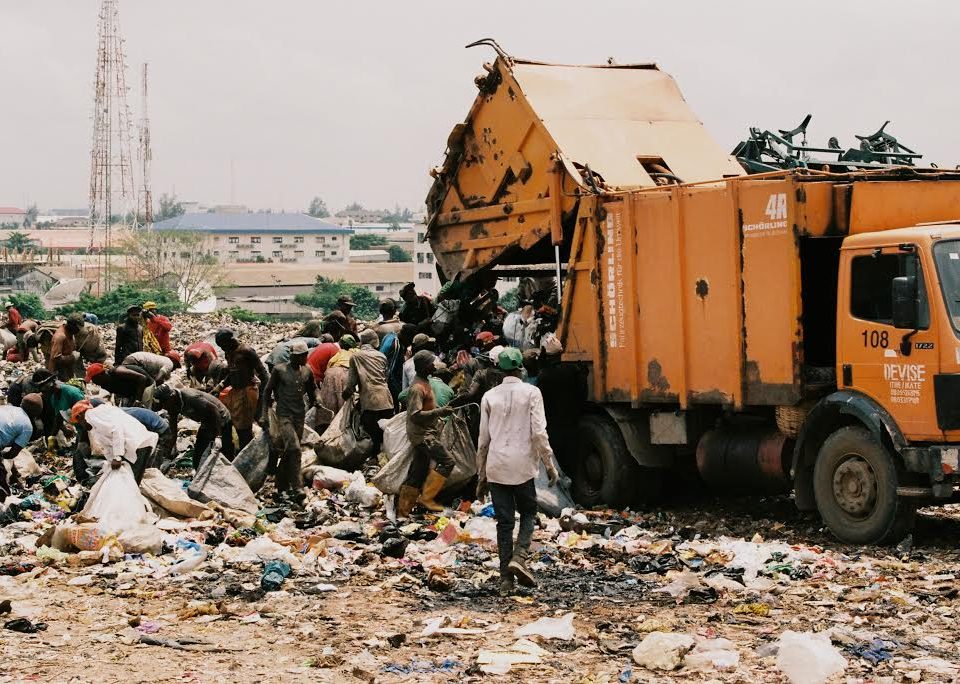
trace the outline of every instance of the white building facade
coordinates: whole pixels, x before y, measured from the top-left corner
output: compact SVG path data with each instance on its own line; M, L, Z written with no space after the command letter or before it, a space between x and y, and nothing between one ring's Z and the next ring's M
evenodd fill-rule
M201 232L207 234L206 248L210 256L225 264L262 263L297 264L312 264L349 263L350 255L349 242L352 231L303 214L278 214L262 212L244 214L222 213L202 213L186 214L154 224L156 230Z

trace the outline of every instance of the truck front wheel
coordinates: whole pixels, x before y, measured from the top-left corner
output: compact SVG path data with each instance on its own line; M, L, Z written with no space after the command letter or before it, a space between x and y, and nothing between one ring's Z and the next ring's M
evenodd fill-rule
M845 542L859 544L891 543L899 541L912 529L916 508L908 501L897 496L898 477L896 465L891 454L866 428L856 425L841 428L828 437L820 449L814 470L814 493L819 511L824 521L834 535Z
M624 508L654 492L659 489L660 472L649 468L641 468L629 452L616 424L605 415L586 415L579 422L578 451L574 470L573 489L574 498L582 505L588 507L604 504L613 508Z

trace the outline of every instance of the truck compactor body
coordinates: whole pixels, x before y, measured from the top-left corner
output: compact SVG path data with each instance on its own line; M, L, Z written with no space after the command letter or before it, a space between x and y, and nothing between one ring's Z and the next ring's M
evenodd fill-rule
M883 168L838 174L809 169L749 175L709 137L669 76L653 65L566 66L519 61L502 54L476 81L480 92L466 120L454 129L428 199L428 233L442 279L468 279L484 272L561 275L560 328L564 363L582 368L587 378L586 403L579 407L576 425L551 426L558 443L576 445L566 460L580 501L621 506L656 488L661 471L694 459L704 480L720 489L793 492L801 510L817 510L836 537L855 544L898 540L910 529L917 506L953 500L960 450L960 173L935 169Z

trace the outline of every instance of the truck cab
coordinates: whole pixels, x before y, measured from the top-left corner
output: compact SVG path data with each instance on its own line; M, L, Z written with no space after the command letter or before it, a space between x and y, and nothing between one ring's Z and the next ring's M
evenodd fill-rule
M918 502L952 497L960 440L960 224L947 223L849 235L841 246L837 306L837 394L859 406L867 421L854 421L855 410L822 442L813 467L813 487L818 508L831 528L853 530L854 538L896 537L908 528Z

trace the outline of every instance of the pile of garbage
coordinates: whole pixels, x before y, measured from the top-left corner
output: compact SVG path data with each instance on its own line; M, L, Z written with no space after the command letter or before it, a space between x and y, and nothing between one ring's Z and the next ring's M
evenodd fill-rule
M182 659L214 651L238 659L259 657L265 679L281 661L292 676L327 670L332 678L389 681L412 677L428 681L510 673L533 680L634 682L697 678L724 681L951 681L960 675L952 637L958 603L956 551L932 549L856 549L833 546L810 520L797 517L782 523L764 518L769 501L751 502L747 513L727 508L639 511L577 510L562 489L537 483L541 506L530 565L541 585L504 600L497 593L496 523L489 502L455 498L443 513L396 519L386 470L378 462L354 471L324 462L321 436L306 433L300 471L309 490L305 505L292 509L269 505L272 482L260 464L270 436L259 433L233 463L213 456L194 474L189 453L199 425L181 419L176 464L166 473L149 468L138 487L128 465L106 470L89 491L74 481L66 445L22 451L15 464L21 480L0 510L0 652L14 675L40 674L45 649L83 652L94 641L111 644L120 659L148 646ZM292 333L294 325L239 330L263 350ZM179 318L175 331L197 340L219 322ZM387 451L398 432L386 424ZM21 368L2 367L4 378Z

